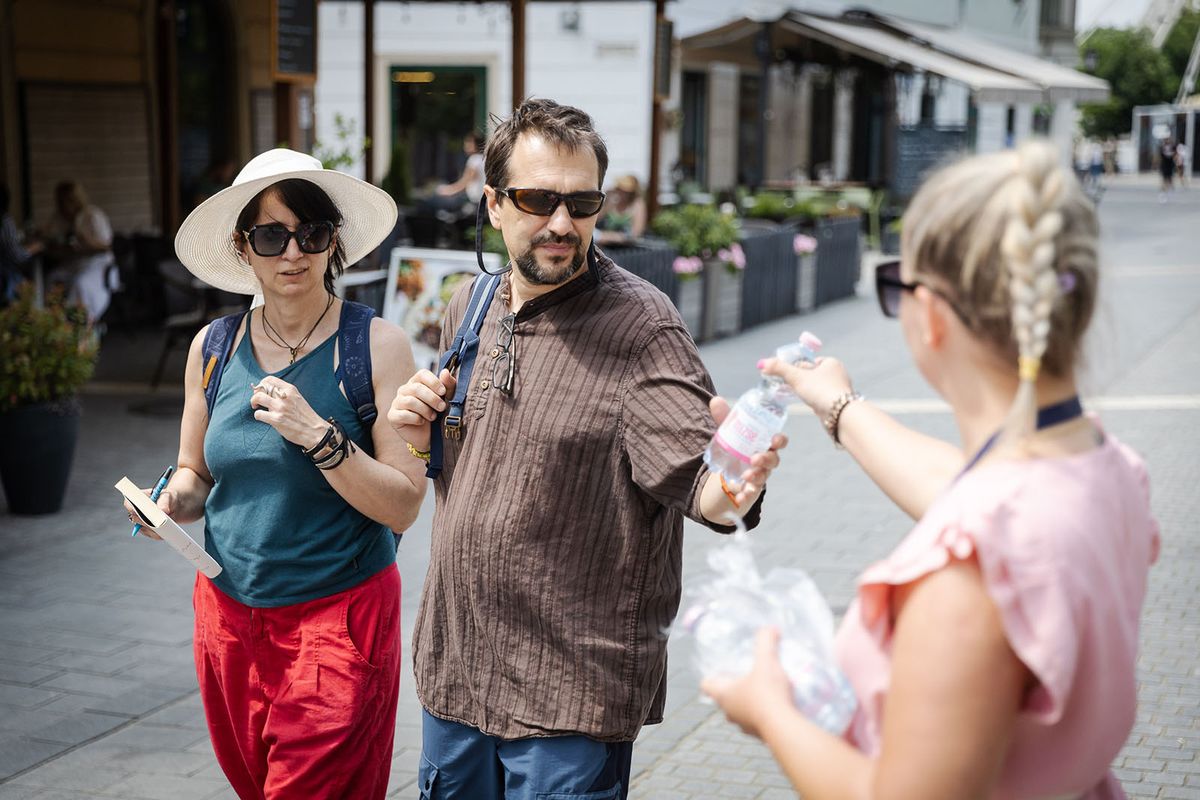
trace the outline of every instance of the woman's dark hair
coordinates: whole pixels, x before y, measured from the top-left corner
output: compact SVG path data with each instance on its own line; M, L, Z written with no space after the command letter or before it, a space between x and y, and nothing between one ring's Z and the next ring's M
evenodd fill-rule
M247 246L244 232L252 227L259 213L263 199L270 193L276 194L282 204L292 211L301 223L328 221L340 228L344 218L336 205L324 190L312 182L302 179L293 178L280 181L264 189L248 202L237 218L235 235L240 247ZM336 279L341 276L345 268L346 255L342 241L339 235L329 257L328 265L324 278L325 289L331 295L335 293L334 286Z

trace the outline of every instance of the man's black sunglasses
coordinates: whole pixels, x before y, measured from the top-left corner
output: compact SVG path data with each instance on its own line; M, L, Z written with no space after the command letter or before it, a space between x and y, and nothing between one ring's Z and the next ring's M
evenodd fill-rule
M328 250L332 242L335 229L334 223L327 221L301 223L293 232L281 223L272 223L254 226L244 233L254 252L262 257L275 257L280 255L286 250L289 240L294 237L300 250L308 254L319 254Z
M586 218L596 215L602 208L606 195L600 191L584 191L565 194L549 190L532 188L506 188L497 190L501 194L510 198L518 210L528 214L539 216L552 216L560 203L564 203L571 218Z

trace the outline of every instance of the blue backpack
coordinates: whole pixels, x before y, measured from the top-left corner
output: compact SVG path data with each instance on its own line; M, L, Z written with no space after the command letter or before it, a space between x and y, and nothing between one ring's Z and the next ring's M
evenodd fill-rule
M348 400L366 429L370 430L378 415L372 382L372 364L369 343L370 322L376 313L371 307L345 300L342 307L338 333L339 364L334 374L342 385ZM210 325L202 346L202 362L204 366L202 384L210 419L216 398L221 376L229 357L236 332L247 312L241 311L214 320Z

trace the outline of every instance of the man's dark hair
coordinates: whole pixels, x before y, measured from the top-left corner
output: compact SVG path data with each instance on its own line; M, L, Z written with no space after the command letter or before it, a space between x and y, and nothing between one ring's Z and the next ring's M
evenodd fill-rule
M329 221L339 228L343 221L343 216L335 203L321 187L307 180L292 178L277 182L262 190L249 201L237 218L235 235L241 248L248 246L244 232L252 227L261 207L262 202L268 193L275 193L282 204L292 211L301 223ZM335 281L344 272L346 256L342 240L339 235L332 250L323 280L326 291L331 295L335 294Z
M551 100L531 98L521 103L509 118L498 122L488 138L485 153L485 177L487 184L497 189L508 188L508 167L513 148L518 138L527 133L538 135L547 141L574 153L584 147L590 147L598 162L598 190L602 187L608 164L607 148L602 138L596 131L590 116L578 108L559 104Z

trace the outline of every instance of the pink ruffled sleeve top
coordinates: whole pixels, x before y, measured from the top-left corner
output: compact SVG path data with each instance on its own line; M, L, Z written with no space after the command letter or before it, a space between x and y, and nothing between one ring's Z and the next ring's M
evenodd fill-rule
M1109 769L1135 722L1138 625L1150 565L1158 558L1159 530L1150 510L1147 474L1140 457L1110 437L1094 450L1064 458L986 463L964 475L940 497L890 556L868 568L860 578L858 594L847 613L837 637L837 656L861 703L846 737L868 755L878 754L891 669L893 589L942 568L952 559L977 558L985 585L1000 613L1009 644L1039 682L1025 698L995 798L1124 797Z

